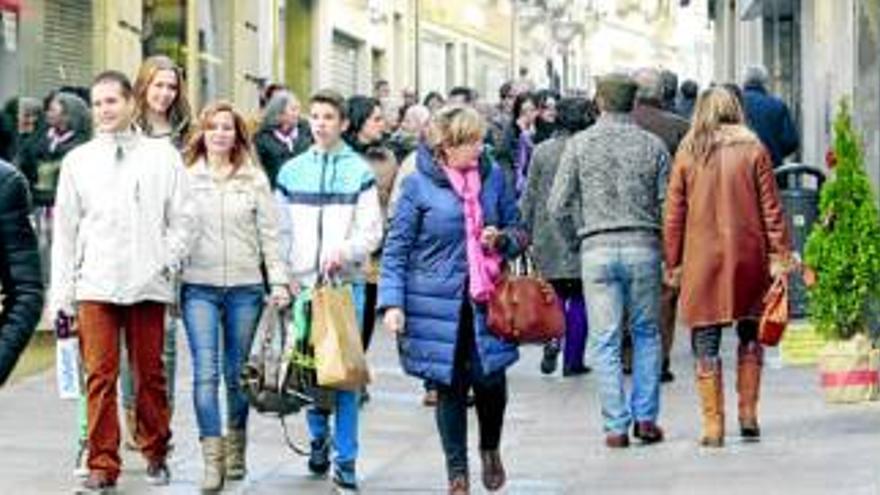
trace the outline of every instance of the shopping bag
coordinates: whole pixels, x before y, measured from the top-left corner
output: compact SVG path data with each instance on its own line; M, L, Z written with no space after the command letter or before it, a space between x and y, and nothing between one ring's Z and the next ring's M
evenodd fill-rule
M82 391L81 382L81 363L80 350L78 338L75 335L64 338L58 338L56 341L56 380L60 399L69 399L74 400L79 399Z
M863 335L858 335L847 341L829 342L820 353L818 362L819 366L821 386L825 400L830 403L846 403L876 400L880 389L880 376L877 371L880 367L880 351L873 349L869 340Z
M788 279L787 275L783 275L776 278L769 289L764 298L764 309L760 321L758 339L761 344L767 346L777 346L782 338L784 332L788 324L789 316Z
M314 351L318 385L326 388L357 391L370 380L354 305L351 285L326 284L318 286L313 292L312 311L311 338Z

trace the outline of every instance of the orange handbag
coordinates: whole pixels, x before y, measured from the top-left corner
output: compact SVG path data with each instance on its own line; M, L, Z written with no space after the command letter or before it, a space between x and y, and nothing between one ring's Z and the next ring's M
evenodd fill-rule
M525 255L520 263L525 265L525 270L518 275L509 265L488 304L488 327L494 335L505 341L519 343L542 343L562 337L565 331L565 319L561 304L553 287L545 280L535 273L529 256Z
M776 277L764 298L764 309L760 321L758 339L761 344L768 346L775 346L779 344L789 320L788 279L787 274Z

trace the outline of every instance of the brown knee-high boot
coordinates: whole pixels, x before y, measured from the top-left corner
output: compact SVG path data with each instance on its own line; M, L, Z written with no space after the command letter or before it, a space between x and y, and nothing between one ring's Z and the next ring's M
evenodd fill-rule
M737 383L739 419L741 434L744 439L757 441L761 435L757 417L757 405L759 398L761 375L763 364L763 347L755 341L739 345L737 355L738 359L737 366Z
M696 364L696 382L701 401L702 417L702 430L700 444L707 447L722 447L724 443L724 404L721 359L717 358L699 358Z

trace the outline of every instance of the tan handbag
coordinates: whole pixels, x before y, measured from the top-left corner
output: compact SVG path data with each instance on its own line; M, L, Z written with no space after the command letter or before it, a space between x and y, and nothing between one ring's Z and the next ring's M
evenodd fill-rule
M774 346L778 345L789 322L788 275L781 275L774 280L770 288L764 298L764 309L760 320L758 340L762 344L766 346Z

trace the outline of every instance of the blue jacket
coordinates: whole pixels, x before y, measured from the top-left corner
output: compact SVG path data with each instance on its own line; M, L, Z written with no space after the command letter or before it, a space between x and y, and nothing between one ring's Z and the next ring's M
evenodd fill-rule
M402 307L406 316L405 328L398 341L402 366L409 375L451 385L462 303L468 302L473 308L476 345L482 371L487 374L507 368L519 358L516 345L498 340L487 328L487 311L485 305L472 302L467 292L468 265L466 252L464 216L460 199L426 147L422 146L417 151L416 172L404 179L401 193L384 247L379 285L379 311L394 307ZM517 256L527 245L527 238L520 224L513 192L507 184L500 169L484 154L479 167L482 179L481 200L485 225L498 227L503 233L500 250L507 259Z
M749 126L759 137L770 153L774 167L778 167L784 158L797 150L799 145L799 137L788 108L783 101L776 97L768 94L765 88L759 85L750 85L745 87L743 97L744 109Z

